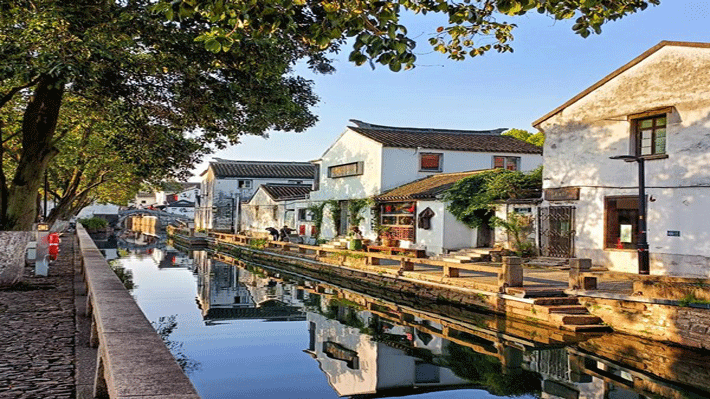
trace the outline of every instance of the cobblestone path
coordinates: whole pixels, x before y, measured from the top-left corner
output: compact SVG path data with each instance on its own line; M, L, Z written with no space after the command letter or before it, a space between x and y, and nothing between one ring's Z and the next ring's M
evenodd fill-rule
M26 268L24 283L19 287L8 290L0 290L0 398L75 398L74 361L75 319L73 253L74 235L65 235L60 246L59 259L49 267L49 277L34 277L32 268Z

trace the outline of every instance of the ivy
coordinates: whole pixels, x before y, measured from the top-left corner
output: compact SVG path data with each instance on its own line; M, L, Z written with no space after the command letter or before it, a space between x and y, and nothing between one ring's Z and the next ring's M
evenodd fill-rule
M315 235L316 240L320 239L321 235L322 226L323 222L324 210L326 203L320 203L311 205L307 208L309 212L311 212L313 219L314 224L316 228L316 237Z
M328 200L325 202L330 212L336 234L337 235L340 230L341 213L341 209L340 204L338 200Z
M477 228L484 223L483 215L492 210L494 201L538 197L542 187L542 166L530 172L526 173L501 169L495 169L479 173L461 180L454 184L450 189L445 192L443 199L448 202L447 209L460 221L471 228Z

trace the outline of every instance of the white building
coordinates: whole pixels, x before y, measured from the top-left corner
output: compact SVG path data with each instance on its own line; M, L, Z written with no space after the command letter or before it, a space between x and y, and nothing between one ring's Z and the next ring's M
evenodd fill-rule
M216 158L202 174L201 193L195 214L195 228L211 230L234 230L238 224L237 216L239 204L243 202L248 202L259 186L267 184L281 183L292 184L312 184L314 177L314 166L308 162L277 162L224 160Z
M271 227L279 229L285 225L296 229L298 234L302 236L313 235L314 231L307 231L306 226L302 224L297 228L295 221L295 202L306 198L311 190L312 185L296 184L266 184L259 187L248 203L242 204L240 230L256 235L267 236L266 228Z
M591 258L594 264L606 266L615 271L638 272L637 254L639 205L638 194L638 163L609 159L614 156L627 155L644 158L647 207L648 238L651 274L710 276L710 166L710 43L661 42L538 120L533 125L546 134L543 185L549 221L542 229L548 243L542 250L552 255Z
M385 397L384 393L405 392L417 393L444 390L453 390L470 385L470 381L456 375L451 369L430 363L414 356L406 351L407 347L415 348L423 352L428 352L436 356L441 356L448 342L439 337L434 336L425 342L416 334L412 334L411 329L394 324L385 333L390 337L397 337L406 344L397 345L379 341L355 327L349 326L336 319L330 319L318 313L309 312L307 316L310 340L307 351L318 363L320 368L328 379L329 384L340 397ZM372 324L373 315L366 311L360 311L349 317L356 317L361 324L368 325ZM346 312L355 312L355 309L340 309L339 314Z
M355 120L350 121L356 126L349 126L345 131L325 152L320 159L316 160L317 176L309 202L299 205L305 208L308 204L331 200L340 201L341 209L340 231L335 231L333 222L327 211L323 225L323 236L327 238L346 233L348 228L347 211L348 200L370 198L402 185L430 176L458 172L487 169L500 167L512 170L530 171L542 164L541 148L501 134L505 129L482 131L408 128L374 125ZM359 226L366 237L376 238L371 221L371 211L367 209L362 211L366 221ZM400 230L400 238L416 241L414 218L409 218L411 224Z

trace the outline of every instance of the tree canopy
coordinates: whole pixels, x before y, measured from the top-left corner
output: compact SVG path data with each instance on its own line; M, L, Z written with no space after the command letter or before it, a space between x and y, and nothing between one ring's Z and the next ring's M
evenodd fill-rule
M436 50L455 60L482 55L491 50L502 52L514 51L511 45L515 24L499 20L508 17L519 17L533 10L557 20L576 18L572 30L583 37L600 33L603 24L660 3L660 0L474 0L458 1L436 0L266 0L236 1L214 0L159 0L155 9L174 21L195 18L206 22L197 40L203 41L206 48L216 53L234 51L246 40L289 40L303 46L311 53L340 50L347 38L354 38L349 60L361 66L368 61L388 65L392 71L414 67L416 59L414 51L416 43L409 35L407 27L401 23L404 12L420 14L439 14L446 17L448 24L437 28L429 38L429 44Z
M194 40L201 32L202 24L195 20L168 23L162 15L151 12L152 0L123 2L82 0L73 1L49 0L24 1L16 0L0 4L0 137L4 150L0 156L0 228L29 230L37 214L36 199L44 171L62 149L72 151L61 144L73 130L72 125L79 119L90 120L98 114L104 124L113 128L102 151L114 151L145 176L161 172L169 175L187 171L194 162L185 162L211 146L222 147L229 143L236 144L242 134L262 135L271 130L302 131L317 121L310 109L317 101L309 81L291 74L292 63L308 55L301 48L276 41L250 41L229 52L211 53ZM79 99L85 103L83 115L75 116L67 101Z
M448 202L447 209L461 222L472 228L478 227L485 221L482 215L491 210L496 201L512 199L529 198L539 198L542 187L542 166L528 173L503 169L494 169L475 174L457 182L444 193L444 200Z
M524 141L537 146L541 148L544 144L545 137L543 132L532 133L525 130L519 129L511 129L501 134L504 135L513 137L519 140Z
M455 61L490 51L510 52L514 24L498 20L506 16L515 17L535 9L556 19L578 18L572 29L582 36L600 32L602 24L656 4L660 0L479 0L459 2L440 0L407 0L385 1L359 0L102 0L10 0L0 3L0 193L0 229L28 230L37 217L37 196L44 172L61 151L74 151L74 147L63 146L61 142L78 133L72 127L83 115L73 115L67 101L83 101L86 121L100 114L109 130L101 132L103 145L90 151L114 151L141 176L159 173L174 175L185 170L192 155L238 142L242 134L265 135L269 130L302 131L314 124L317 118L310 109L317 101L311 82L293 73L292 66L304 59L314 71L325 73L334 71L329 56L352 44L348 59L356 64L380 63L395 71L415 66L414 41L400 20L404 12L445 15L449 24L433 31L428 43Z

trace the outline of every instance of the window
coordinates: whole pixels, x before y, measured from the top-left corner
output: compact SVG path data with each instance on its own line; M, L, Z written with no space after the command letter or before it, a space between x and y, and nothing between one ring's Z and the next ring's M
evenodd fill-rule
M298 209L298 220L301 221L311 221L313 220L313 216L312 212L307 209L303 208L302 209Z
M238 188L251 188L252 186L252 181L250 180L238 180Z
M439 153L420 153L420 171L437 172L442 171L442 166L443 154Z
M662 155L666 153L666 130L667 116L665 114L632 120L635 138L636 156L658 155Z
M605 198L605 215L606 219L605 238L605 248L628 249L635 249L638 237L638 219L639 215L638 206L638 197L609 197Z
M350 176L361 175L363 174L363 170L364 162L354 162L352 163L344 164L340 165L332 166L328 168L328 177L333 178L337 178Z
M493 156L493 168L501 168L513 171L516 171L520 169L520 157L502 156Z

